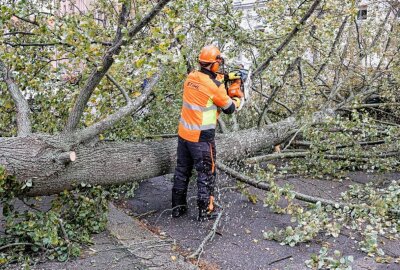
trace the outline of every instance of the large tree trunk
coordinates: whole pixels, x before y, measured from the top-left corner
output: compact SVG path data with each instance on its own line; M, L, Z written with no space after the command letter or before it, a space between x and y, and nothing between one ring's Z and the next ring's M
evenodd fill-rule
M61 140L57 142L57 137L49 137L33 135L24 137L0 138L0 164L4 166L9 173L15 175L19 181L32 181L33 185L29 191L29 195L45 195L54 194L66 189L71 189L77 183L83 182L98 185L120 184L131 181L137 181L166 174L173 171L176 161L176 139L167 139L160 141L140 142L99 142L94 145L80 145L74 149L66 149L66 143ZM299 125L292 117L258 130L254 129L221 135L216 138L218 158L223 160L240 159L264 148L281 142L290 136ZM69 151L76 151L76 162L65 162L65 156L68 156Z

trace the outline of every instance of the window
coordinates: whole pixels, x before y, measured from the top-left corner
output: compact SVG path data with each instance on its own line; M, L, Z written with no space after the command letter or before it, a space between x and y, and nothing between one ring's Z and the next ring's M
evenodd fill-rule
M357 19L360 20L366 20L367 18L367 6L360 6L357 14Z

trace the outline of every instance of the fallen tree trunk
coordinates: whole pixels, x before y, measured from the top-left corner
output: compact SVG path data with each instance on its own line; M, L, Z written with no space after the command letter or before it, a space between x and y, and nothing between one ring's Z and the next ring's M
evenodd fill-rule
M159 141L140 142L99 142L94 145L85 145L81 144L76 146L68 142L68 138L61 135L51 136L42 136L33 134L25 137L0 138L0 165L4 166L9 174L15 175L18 181L31 181L32 185L27 195L50 195L69 189L82 182L94 185L110 185L141 180L166 174L172 172L176 163L176 138ZM222 160L242 159L262 149L279 143L291 136L298 127L298 123L293 116L282 121L267 126L259 130L255 129L245 130L218 136L216 140L218 158ZM76 161L65 162L65 155L71 151L75 152Z

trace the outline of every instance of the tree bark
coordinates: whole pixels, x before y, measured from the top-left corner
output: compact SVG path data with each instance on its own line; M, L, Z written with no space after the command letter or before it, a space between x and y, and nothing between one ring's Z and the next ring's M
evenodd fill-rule
M28 103L20 90L17 85L12 78L10 69L9 71L4 63L0 59L0 80L2 77L7 86L8 90L12 97L16 106L17 110L17 116L18 136L26 136L32 132L31 124L29 116L30 114L30 109Z
M176 162L176 150L177 142L176 138L161 141L137 142L99 142L95 145L79 145L72 149L67 149L68 145L61 136L49 136L32 135L25 137L0 138L0 165L4 166L9 174L15 175L20 182L31 180L34 185L27 191L27 195L50 195L69 189L82 182L89 183L93 185L109 185L141 180L162 175L173 172ZM216 139L218 159L225 160L241 159L263 149L279 143L291 136L298 127L298 123L293 116L282 121L266 126L261 130L253 129L220 135ZM76 155L76 161L67 163L59 162L59 157L67 151L74 151Z

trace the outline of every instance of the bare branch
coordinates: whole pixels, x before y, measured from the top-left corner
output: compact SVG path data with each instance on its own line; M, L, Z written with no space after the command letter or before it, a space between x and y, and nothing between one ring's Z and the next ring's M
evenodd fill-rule
M369 154L365 154L357 156L351 156L336 154L324 154L323 157L330 160L338 160L357 161L368 162L372 158L388 158L398 156L400 152L394 151L392 152L382 153L378 154L374 153ZM286 152L284 153L279 153L269 154L261 156L258 156L246 159L244 162L248 164L252 164L271 160L289 158L298 158L305 157L311 154L311 152Z
M293 113L293 110L289 108L286 104L276 99L273 100L273 101L283 107L291 114ZM270 99L270 96L267 95L257 90L256 88L252 87L252 91L253 91L259 94L265 98Z
M359 28L356 17L354 20L354 21L357 37L357 43L360 51L360 55L363 55L362 50L363 52L362 43L362 42L360 34Z
M302 18L299 22L280 45L279 47L275 49L271 55L256 69L252 75L253 78L258 76L261 72L265 70L274 59L290 42L297 34L302 26L305 24L308 19L313 13L322 0L315 0L310 8L307 12Z
M212 228L205 238L203 240L199 246L197 249L195 249L197 250L187 257L188 259L192 259L200 257L200 256L204 250L205 245L207 242L212 240L215 235L216 231L221 219L223 212L223 208L218 214L218 215L212 227Z
M388 36L387 41L385 45L385 49L384 49L382 57L381 57L378 65L376 69L377 70L379 70L382 64L384 59L385 59L385 54L388 50L390 46L392 40L391 35L393 33L394 29L394 24L391 24L391 26Z
M0 59L0 77L3 77L3 81L4 80L17 108L17 116L18 136L25 136L31 134L31 123L29 118L30 110L28 103L17 85L12 78L10 72L2 61Z
M22 21L32 24L36 26L40 26L36 20L34 21L31 20L26 18L21 17L15 14L13 14L13 16Z
M59 42L41 43L14 43L6 41L4 41L4 44L8 45L12 47L46 47L58 45L71 46L71 45L65 43Z
M33 33L20 31L16 31L14 32L8 32L3 34L3 36L16 35L20 35L18 34L25 35L36 35Z

